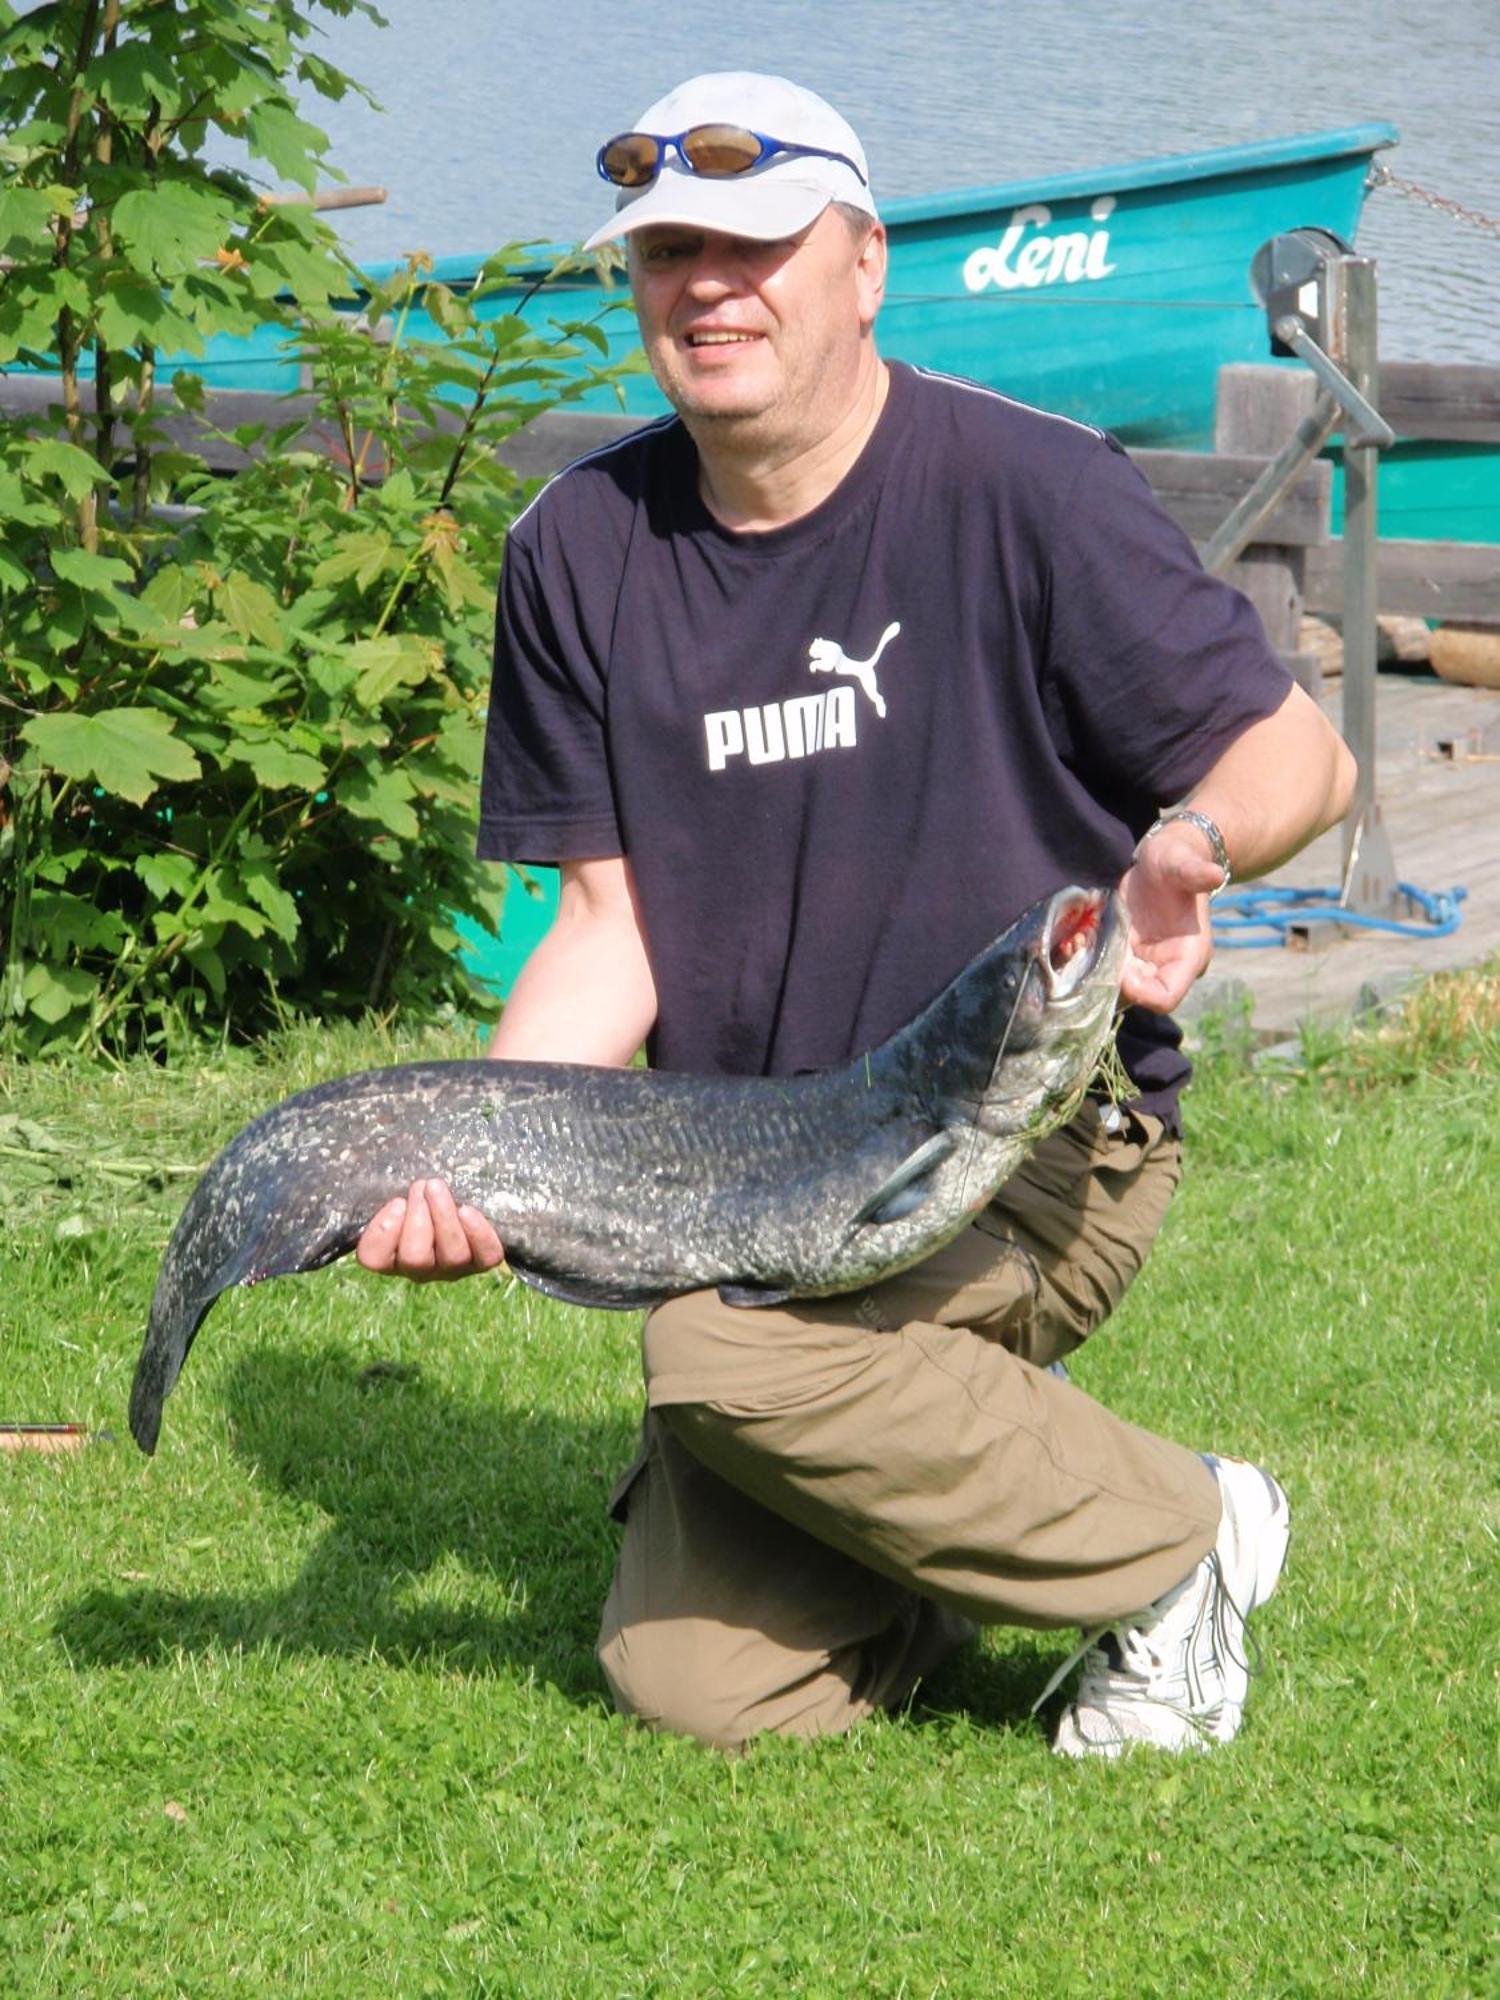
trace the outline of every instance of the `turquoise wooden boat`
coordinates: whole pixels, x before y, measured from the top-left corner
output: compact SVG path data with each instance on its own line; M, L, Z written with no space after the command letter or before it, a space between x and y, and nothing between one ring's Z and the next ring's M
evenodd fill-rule
M1251 256L1269 236L1302 225L1317 224L1354 240L1374 154L1398 141L1394 125L1375 122L1337 130L884 203L892 260L880 342L888 355L963 376L1051 409L1111 428L1125 443L1193 448L1211 442L1215 371L1226 362L1269 358L1264 316L1249 287ZM622 360L639 345L622 284L609 289L593 264L543 283L521 310L538 329L599 314L613 360ZM279 391L297 386L296 355L266 339L214 343L204 358L168 357L159 374L190 368L214 387ZM508 311L567 254L557 246L538 250L534 264L481 310ZM625 408L648 419L666 408L644 373L625 385ZM476 256L437 259L432 277L460 291L474 279ZM617 412L615 396L603 390L572 407ZM413 336L442 337L420 310L409 321ZM369 267L378 280L401 268L393 262Z

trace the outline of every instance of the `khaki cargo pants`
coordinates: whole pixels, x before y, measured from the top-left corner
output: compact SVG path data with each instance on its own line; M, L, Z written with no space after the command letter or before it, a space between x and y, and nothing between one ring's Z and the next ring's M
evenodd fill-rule
M674 1300L650 1313L642 1333L648 1404L641 1452L614 1496L624 1540L602 1623L598 1653L618 1709L651 1725L730 1748L763 1730L806 1735L833 1732L904 1698L978 1623L1084 1627L1138 1611L1185 1577L1213 1544L1219 1515L1217 1487L1198 1455L1125 1422L1047 1370L1107 1317L1140 1267L1181 1175L1180 1145L1155 1120L1128 1112L1103 1115L1093 1103L1040 1145L974 1224L932 1259L863 1293L764 1309L727 1308L711 1290Z

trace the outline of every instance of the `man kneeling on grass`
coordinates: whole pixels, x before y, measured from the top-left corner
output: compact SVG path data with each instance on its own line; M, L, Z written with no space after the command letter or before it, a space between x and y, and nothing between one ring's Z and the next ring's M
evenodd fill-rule
M1146 1255L1180 1176L1178 1095L1188 1070L1170 1014L1209 961L1208 896L1230 876L1271 868L1342 814L1352 786L1352 760L1315 705L1290 683L1243 597L1207 576L1113 439L963 382L881 359L873 340L887 257L859 139L827 103L785 80L736 72L692 79L599 149L617 210L591 243L625 237L643 342L674 415L571 466L514 525L503 570L480 840L485 856L561 866L559 916L519 979L490 1051L495 1057L627 1063L644 1039L654 1064L688 1072L777 1075L842 1062L887 1037L1026 906L1068 883L1120 883L1132 924L1119 1046L1137 1094L1120 1110L1087 1101L948 1248L861 1298L745 1311L707 1292L671 1301L646 1319L644 1446L614 1498L624 1537L599 1653L618 1707L654 1725L732 1747L765 1730L814 1735L896 1704L977 1625L1083 1626L1082 1673L1054 1736L1066 1755L1204 1747L1235 1736L1247 1693L1245 1617L1275 1589L1288 1543L1287 1496L1256 1466L1197 1453L1125 1423L1050 1370L1112 1311ZM503 1251L486 1220L429 1182L375 1217L358 1250L367 1267L425 1279L493 1268Z

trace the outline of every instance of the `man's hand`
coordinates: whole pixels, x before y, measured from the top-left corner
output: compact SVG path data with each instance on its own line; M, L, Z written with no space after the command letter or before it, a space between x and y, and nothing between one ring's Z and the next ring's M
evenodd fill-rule
M1178 1006L1208 965L1212 952L1207 896L1221 885L1222 870L1210 854L1205 836L1188 822L1175 820L1143 842L1120 886L1130 919L1129 949L1121 985L1122 1000L1165 1014Z
M390 1200L371 1220L354 1249L359 1264L374 1272L402 1276L416 1282L460 1278L495 1268L503 1259L503 1247L491 1223L473 1206L456 1204L447 1183L436 1179L414 1181L406 1196Z

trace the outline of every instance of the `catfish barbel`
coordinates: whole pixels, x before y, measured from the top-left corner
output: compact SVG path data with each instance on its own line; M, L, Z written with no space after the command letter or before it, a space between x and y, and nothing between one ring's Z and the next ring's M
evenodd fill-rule
M546 1062L471 1060L419 1062L351 1075L296 1094L249 1124L212 1162L189 1199L163 1257L130 1399L130 1428L144 1452L155 1450L163 1406L207 1311L224 1289L324 1266L351 1250L376 1210L419 1178L441 1178L496 1226L512 1273L551 1296L590 1307L637 1308L710 1285L739 1306L839 1293L873 1283L932 1254L985 1205L1034 1143L1067 1115L1090 1077L1111 1024L1127 935L1122 909L1111 891L1069 888L1035 904L890 1041L844 1066L789 1078L736 1078Z

